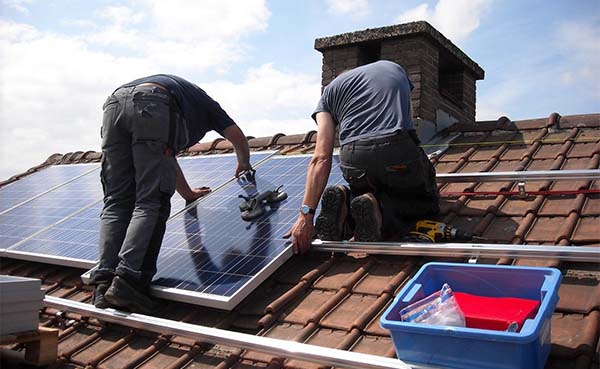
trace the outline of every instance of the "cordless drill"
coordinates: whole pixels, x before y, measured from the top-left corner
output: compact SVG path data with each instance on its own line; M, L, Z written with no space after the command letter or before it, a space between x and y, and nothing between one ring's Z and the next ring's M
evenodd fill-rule
M430 240L431 242L458 241L485 241L486 239L482 237L475 236L468 232L463 231L445 223L428 220L421 220L416 223L414 230L409 234L414 238L418 238Z

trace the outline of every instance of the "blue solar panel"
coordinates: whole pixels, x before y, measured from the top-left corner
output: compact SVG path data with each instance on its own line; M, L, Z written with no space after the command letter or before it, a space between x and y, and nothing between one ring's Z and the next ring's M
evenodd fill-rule
M9 251L14 251L38 254L52 258L44 261L59 264L63 262L68 265L87 267L98 260L98 253L100 218L103 202L98 202L92 206L73 215L48 229L38 233L17 245L10 248ZM237 163L235 154L224 154L189 158L177 159L185 174L189 184L194 187L203 185L208 187L215 188L232 179ZM12 229L12 233L6 237L15 240L10 243L6 241L10 246L40 230L40 227L21 227L17 229ZM185 202L178 194L172 198L172 214L182 210L185 206ZM266 158L273 154L273 152L251 153L251 163L255 165ZM2 224L0 224L0 238L3 238L6 232L2 231ZM100 185L98 177L94 175L98 186ZM79 264L73 261L65 258L79 260ZM30 210L25 208L23 213L27 214ZM96 199L103 197L101 193ZM0 246L4 244L0 239ZM56 223L55 219L50 224Z
M7 248L43 229L56 223L99 200L102 196L102 190L99 178L98 171L93 171L37 198L6 212L0 215L0 248Z
M13 207L42 194L83 174L98 167L98 165L82 164L84 165L64 165L52 166L27 176L15 182L0 188L0 214Z
M162 247L154 283L158 294L167 298L227 309L231 309L276 268L291 256L290 246L283 238L295 221L303 198L307 165L311 158L307 156L272 157L257 169L256 184L245 185L234 181L201 202L170 220ZM239 206L241 201L238 195L250 195L274 189L281 185L289 197L278 205L267 209L265 214L253 222L242 221ZM336 160L328 183L333 184L343 182Z
M221 155L213 155L201 157L191 157L178 159L178 162L187 180L191 187L198 187L205 186L214 189L232 179L237 165L237 159L235 154L223 154ZM170 213L174 215L185 208L185 200L180 196L176 194L171 201L172 208ZM258 152L251 154L251 164L255 165L273 154L275 152Z

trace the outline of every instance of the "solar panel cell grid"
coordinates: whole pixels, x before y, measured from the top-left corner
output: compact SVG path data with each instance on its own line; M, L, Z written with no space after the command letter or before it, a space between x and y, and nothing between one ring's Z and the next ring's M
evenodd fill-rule
M51 224L57 224L11 248L9 250L37 254L42 258L46 256L60 257L49 259L54 263L60 263L61 257L82 260L82 267L98 260L98 252L100 217L103 204L100 200L102 195L98 172L87 174L88 179L79 186L71 185L67 191L58 192L54 191L35 200L35 208L27 207L20 207L0 218L0 247L8 247L30 236ZM233 178L237 160L234 154L179 159L179 162L191 186L204 186L215 188ZM172 215L185 208L185 202L177 193L172 199ZM251 154L251 162L255 164L273 154L273 152ZM76 212L90 205L90 188L94 188L95 199L97 203L82 211ZM69 203L63 206L60 198ZM12 227L21 224L18 228Z
M168 225L154 282L158 287L180 290L186 296L190 291L196 296L188 302L203 303L210 299L231 298L238 293L237 301L252 291L243 289L255 278L266 278L270 272L265 270L270 264L283 257L289 245L283 237L295 221L302 202L306 177L306 169L311 157L303 156L271 158L257 169L256 183L251 184L231 183L193 207L172 219ZM278 204L265 207L266 213L252 222L242 221L239 206L241 200L238 195L250 196L269 190L275 190L280 184L288 195L287 199ZM343 182L336 163L330 178L330 184ZM232 308L236 303L217 307Z
M54 224L99 200L102 196L102 191L96 170L22 205L0 215L0 247L9 247L43 229Z
M52 166L25 177L11 184L5 186L0 189L0 213L5 211L23 202L31 199L42 194L55 187L73 179L99 166L94 165L66 165Z

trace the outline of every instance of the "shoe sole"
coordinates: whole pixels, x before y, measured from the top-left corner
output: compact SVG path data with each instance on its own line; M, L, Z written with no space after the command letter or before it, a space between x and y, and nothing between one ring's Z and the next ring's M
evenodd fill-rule
M330 241L337 241L342 240L343 229L339 229L339 220L342 214L342 206L346 200L342 189L336 187L326 189L322 197L322 203L321 210L316 220L315 225L317 235L321 240Z
M351 209L352 215L356 222L355 233L355 240L365 242L376 242L381 241L381 234L378 228L378 223L375 217L374 212L375 210L371 201L367 198L361 196L352 201Z

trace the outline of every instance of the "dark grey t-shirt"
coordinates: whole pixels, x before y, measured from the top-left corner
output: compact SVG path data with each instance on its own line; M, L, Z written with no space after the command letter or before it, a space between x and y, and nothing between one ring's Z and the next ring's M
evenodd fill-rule
M221 134L225 128L235 123L216 101L215 101L203 90L194 84L180 77L166 74L159 74L138 79L120 86L123 87L130 87L145 83L156 83L161 85L168 89L175 98L179 106L183 117L182 124L186 125L185 130L187 133L187 144L176 148L177 151L192 146L201 140L208 131L214 130Z
M340 143L343 145L360 139L371 138L393 133L403 129L414 129L410 108L410 94L413 87L402 67L394 62L382 60L353 69L338 76L325 88L317 107L312 115L313 120L318 112L330 112L336 124L340 126Z

